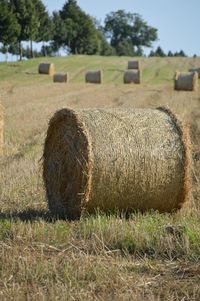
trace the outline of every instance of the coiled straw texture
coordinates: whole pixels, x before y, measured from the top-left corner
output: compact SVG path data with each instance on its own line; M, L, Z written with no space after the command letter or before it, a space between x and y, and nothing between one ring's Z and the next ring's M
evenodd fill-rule
M53 77L53 82L58 83L67 83L68 79L69 79L69 77L68 73L55 73Z
M175 74L174 81L174 89L176 90L193 91L197 91L198 89L198 73L196 72L188 72L182 73L177 71Z
M133 61L128 61L128 69L138 69L139 71L140 68L139 61L135 60Z
M103 74L102 70L97 70L99 71L90 71L86 72L85 77L85 82L88 83L101 84L103 81Z
M139 70L126 70L124 73L124 83L127 84L135 83L136 84L140 84L141 80L141 71Z
M71 219L79 218L85 211L91 213L98 209L107 212L117 210L123 212L131 212L135 210L145 211L152 208L161 212L170 212L181 207L187 198L188 190L190 161L189 140L187 131L172 113L166 109L147 109L120 108L116 109L95 109L75 110L63 109L56 112L50 121L44 146L43 165L43 177L50 210L55 214L61 216L66 216Z
M38 73L41 74L54 75L55 69L54 64L52 63L40 63L38 69Z

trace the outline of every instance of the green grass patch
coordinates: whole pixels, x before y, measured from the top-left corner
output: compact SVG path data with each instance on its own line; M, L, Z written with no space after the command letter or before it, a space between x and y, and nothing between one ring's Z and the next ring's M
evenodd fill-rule
M0 83L8 81L20 85L32 85L36 83L45 83L52 82L52 76L38 75L38 66L40 62L51 62L55 64L55 68L57 72L69 72L70 82L79 83L85 81L85 72L88 70L93 70L102 69L104 72L104 83L113 82L119 84L123 84L123 73L127 68L128 60L138 59L141 61L142 75L142 80L144 83L155 84L163 84L172 82L174 73L176 70L185 71L194 66L192 58L141 58L119 57L110 57L75 55L70 55L70 56L54 58L38 58L20 62L10 63L0 63ZM196 63L200 63L200 59L198 58Z

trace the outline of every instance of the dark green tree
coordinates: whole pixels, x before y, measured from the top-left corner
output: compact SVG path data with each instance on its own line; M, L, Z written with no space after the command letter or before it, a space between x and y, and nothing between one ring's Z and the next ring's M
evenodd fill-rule
M43 49L43 55L46 56L46 49L45 42L51 41L53 38L53 22L51 17L50 17L48 12L44 4L43 4L41 0L34 0L34 2L35 10L39 20L39 26L37 35L36 40L36 42L43 42L43 46L42 51Z
M102 34L100 32L99 37L99 49L98 54L104 56L109 56L116 55L116 51L115 50L108 42Z
M186 55L182 49L181 51L177 52L174 53L174 56L177 57L186 57Z
M19 56L20 52L19 54L19 49L18 44L16 41L15 43L11 43L8 48L8 51L10 54Z
M101 22L95 18L92 18L93 22L94 25L97 30L98 40L99 46L98 53L96 53L100 55L107 56L116 55L116 53L115 49L111 46L107 40L105 35L104 28L101 24Z
M58 12L54 11L56 12L53 12L53 19L52 17L53 25L53 38L52 49L54 49L54 51L58 51L60 47L64 47L67 43L68 35L67 29L65 23Z
M127 40L128 39L123 39L123 40L118 42L115 48L116 50L117 55L122 56L133 56L133 47L131 41Z
M154 51L152 49L149 54L149 57L154 57L155 55Z
M41 48L41 53L46 56L55 56L56 51L54 47L52 46L54 45L43 45Z
M172 52L170 50L167 55L169 57L173 57L174 56Z
M35 41L37 37L40 24L39 16L36 10L36 8L34 2L36 0L25 0L26 8L26 17L24 21L25 21L26 27L26 40L30 40L30 58L33 58L34 54L33 53L33 41Z
M182 49L179 53L179 56L183 57L187 57L187 56L183 50Z
M158 46L156 50L154 52L154 56L159 57L165 57L166 55L162 48L159 46Z
M99 40L99 36L94 24L92 18L83 11L77 4L76 0L68 0L64 5L61 11L60 10L60 15L65 25L67 35L66 39L64 43L65 46L69 47L71 53L76 54L94 54L99 52L99 46L100 48Z
M157 40L157 29L148 25L142 18L140 15L128 12L128 13L123 10L119 10L115 12L112 12L106 16L104 29L107 37L110 41L112 47L116 49L117 54L121 55L122 51L124 55L130 55L130 50L132 55L139 51L141 53L143 47L151 47L153 42ZM124 54L125 50L127 44L127 53Z
M15 43L17 40L18 35L19 37L20 31L20 27L18 23L16 18L11 9L10 2L5 0L1 0L0 3L0 41L3 45L2 51L6 53L8 52L8 48L11 43Z
M34 4L34 0L11 0L11 8L13 13L16 17L18 23L20 27L20 33L18 37L18 42L20 51L20 61L22 58L23 51L22 45L22 41L30 41L31 45L30 50L32 53L32 43L36 38L38 33L39 25L40 25L39 20Z

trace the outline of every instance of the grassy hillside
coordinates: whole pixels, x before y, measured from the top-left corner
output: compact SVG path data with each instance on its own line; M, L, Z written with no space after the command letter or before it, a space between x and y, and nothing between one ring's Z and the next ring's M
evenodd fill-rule
M69 84L54 84L51 77L36 74L40 59L23 62L0 64L0 98L5 109L4 154L0 159L0 300L114 300L120 301L137 300L166 300L200 300L200 146L200 92L174 92L172 78L175 70L185 70L200 66L200 58L143 58L141 62L143 73L143 83L139 86L122 84L123 71L126 69L128 58L107 57L72 56L65 58L50 59L55 65L57 71L69 71L71 80ZM42 179L42 161L43 145L49 119L55 111L63 107L79 108L92 107L149 107L154 108L161 105L168 106L183 120L190 126L193 158L192 175L192 188L190 200L182 211L172 214L160 214L152 211L144 214L136 213L127 218L115 215L109 216L98 213L94 216L85 217L75 222L56 220L48 211ZM84 84L84 74L86 70L101 67L104 71L104 85Z
M46 83L51 80L47 77L40 78L42 77L38 75L38 64L41 62L51 62L55 63L56 71L69 72L70 76L70 82L75 83L80 83L84 81L84 75L87 70L103 69L104 73L104 83L122 83L123 79L123 73L126 68L128 60L134 58L120 57L110 57L88 56L68 56L68 57L37 59L27 61L10 63L0 63L0 81L11 81L16 83L23 82L23 85L37 83ZM200 58L162 58L164 59L156 58L140 58L141 65L143 73L143 83L157 84L170 83L176 70L184 71L188 71L188 69L200 66Z

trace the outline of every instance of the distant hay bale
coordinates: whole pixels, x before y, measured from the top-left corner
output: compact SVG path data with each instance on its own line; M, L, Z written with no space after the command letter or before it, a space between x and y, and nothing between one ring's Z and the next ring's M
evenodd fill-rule
M177 90L193 91L197 91L198 89L198 76L197 72L185 72L183 73L176 71L174 78L174 89Z
M189 72L197 72L198 74L198 78L200 78L200 68L192 68L194 69L189 69Z
M124 73L124 83L127 84L133 83L138 84L140 84L141 80L141 71L139 70L126 70Z
M4 120L4 109L2 105L0 103L0 155L4 154L3 153L3 143L4 145L3 140L3 136Z
M138 60L133 60L135 61L128 61L128 69L135 69L139 70L140 69L139 62Z
M55 71L54 64L52 63L40 63L38 69L39 74L44 74L53 75Z
M97 70L99 71L90 71L86 72L85 77L85 81L86 83L90 83L101 84L103 81L103 74L102 70Z
M67 82L69 77L68 74L69 73L55 73L53 77L53 82L58 83L65 83Z
M56 112L50 121L44 146L43 161L43 176L49 208L55 215L72 219L79 218L85 212L92 213L99 209L106 212L117 210L121 212L132 212L136 210L144 211L152 208L161 212L170 212L181 207L188 197L188 192L190 161L189 139L187 131L177 119L169 110L164 108L156 109L147 109L120 108L116 109L89 109L77 110L63 109Z

